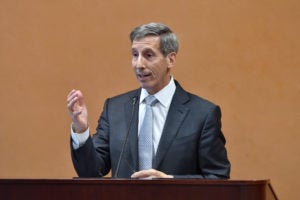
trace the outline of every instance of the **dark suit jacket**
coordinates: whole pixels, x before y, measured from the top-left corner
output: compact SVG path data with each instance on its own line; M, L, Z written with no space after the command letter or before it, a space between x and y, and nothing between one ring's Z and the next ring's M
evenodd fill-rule
M153 161L153 168L176 177L209 178L229 178L230 169L230 165L225 147L225 139L221 131L221 112L219 107L208 101L187 92L176 82L176 90L171 103L163 131L155 157ZM140 89L132 91L106 100L102 113L99 120L96 134L88 139L85 145L76 150L71 150L73 163L79 177L97 177L105 175L112 169L112 175L115 177L129 178L131 174L138 170L138 115L139 103L132 103L140 97ZM124 146L124 153L122 157L117 176L116 170L123 144ZM129 133L127 142L124 144L127 131Z

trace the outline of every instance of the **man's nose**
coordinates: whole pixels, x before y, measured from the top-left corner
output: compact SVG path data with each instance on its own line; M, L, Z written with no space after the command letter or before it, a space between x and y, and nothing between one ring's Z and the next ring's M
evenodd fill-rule
M142 56L138 56L137 60L136 61L136 68L145 68L145 61L143 57Z

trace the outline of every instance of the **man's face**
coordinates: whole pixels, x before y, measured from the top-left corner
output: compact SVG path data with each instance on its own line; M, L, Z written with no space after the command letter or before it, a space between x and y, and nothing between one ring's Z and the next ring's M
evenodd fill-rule
M154 94L160 90L169 83L170 79L170 70L173 66L175 62L176 57L176 53L171 53L165 57L163 55L160 51L160 38L156 36L150 36L137 40L132 41L132 66L137 78L140 83L141 87L147 90L149 94Z

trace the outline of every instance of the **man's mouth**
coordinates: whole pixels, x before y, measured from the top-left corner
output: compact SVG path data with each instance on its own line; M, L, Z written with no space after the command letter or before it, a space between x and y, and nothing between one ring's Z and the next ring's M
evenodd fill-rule
M142 78L150 76L152 74L148 73L150 74L138 74L138 77Z
M151 75L150 71L149 73L137 73L137 76L140 78L146 78L151 76Z

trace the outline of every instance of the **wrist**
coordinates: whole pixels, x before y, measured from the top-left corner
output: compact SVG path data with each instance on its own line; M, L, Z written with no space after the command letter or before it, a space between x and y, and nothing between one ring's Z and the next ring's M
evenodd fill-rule
M73 122L72 124L72 129L74 133L84 133L88 128L88 124L87 124L83 126L76 126Z

